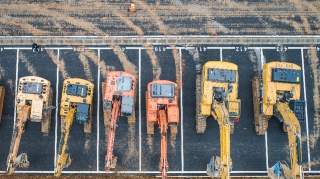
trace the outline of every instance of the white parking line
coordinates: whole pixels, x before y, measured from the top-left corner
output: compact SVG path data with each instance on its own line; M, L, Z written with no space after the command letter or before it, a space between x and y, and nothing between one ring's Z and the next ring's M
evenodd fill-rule
M98 97L97 104L97 115L96 119L97 123L97 136L96 153L96 171L99 171L99 152L100 136L100 89L101 85L100 80L100 57L101 59L100 49L98 49L98 64L97 81L97 99Z
M181 139L181 170L184 171L184 137L183 126L184 122L183 117L183 86L182 73L183 75L182 68L182 52L180 47L179 49L179 54L180 58L179 62L180 74L180 108L181 124L180 123L181 131L181 135L180 133Z
M266 170L270 169L269 168L268 152L268 134L266 130L265 135L265 148L266 164ZM265 60L264 59L263 50L264 49L260 48L260 63L261 67L260 65L261 70L263 69L263 65Z
M139 75L138 77L139 89L138 93L139 91L139 169L140 173L142 170L142 166L141 161L142 163L141 158L142 160L141 151L142 147L141 134L141 50L139 47L139 57L138 61L139 65L138 63L139 68L138 71L139 69L138 75Z
M236 48L233 46L230 47L207 47L208 50L221 49L227 49L232 50Z
M119 174L160 174L160 172L158 171L110 171L108 172L104 171L62 171L63 174L110 174L114 173ZM206 171L169 171L166 173L171 174L206 174ZM17 171L14 173L21 174L51 174L55 172L53 171ZM231 171L231 174L263 174L267 173L267 171ZM311 172L303 172L306 173L320 173L320 171L313 171ZM0 171L0 173L7 173L4 171Z
M223 59L223 50L220 46L220 61L224 60Z
M67 46L57 47L51 46L53 47L42 47L42 49L53 50L73 50L78 48L74 46ZM203 46L205 49L212 50L218 49L218 51L221 47L223 49L227 49L231 50L236 48L233 46L226 46L222 47L210 46L207 47ZM107 47L78 47L82 49L96 50L100 49L101 50L110 50L113 48ZM7 50L16 50L18 49L23 50L30 50L33 48L29 47L5 47L2 49ZM129 47L125 47L125 49L129 50L148 49L154 49L151 47L152 48L147 48L140 46L133 46ZM185 50L197 48L196 46L180 47L173 46L171 47L166 47L166 49L169 49L180 48ZM288 49L310 49L315 47L302 47L295 46L297 47L288 47ZM262 46L257 48L266 49L276 49L276 47L274 46ZM247 48L250 49L254 49L258 47L256 46L251 46Z
M16 120L16 107L17 103L16 99L17 93L18 83L18 79L19 63L19 52L20 52L18 48L16 51L16 65L15 80L15 93L14 102L15 100L14 105L15 103L14 108L14 118L13 125L13 129L14 131Z
M298 50L303 49L311 49L315 47L288 47L288 49L300 49Z
M217 35L219 36L213 35L187 35L187 37L192 37L197 38L195 37L202 38L241 38L308 38L312 37L316 38L320 38L320 35ZM119 38L129 37L134 39L149 38L170 38L168 37L181 38L185 36L186 35L147 35L139 36L141 35L130 36L126 35L122 36L92 36L88 35L72 36L48 36L42 35L44 36L36 36L38 38L62 38L60 37L67 38L99 38L104 39L112 37ZM34 36L26 35L28 36L0 36L0 38L4 39L17 38L33 38Z
M268 50L266 49L271 50L276 49L276 47L274 46L262 47L258 47L254 46L252 47L248 47L248 49L252 50L258 48L264 50Z
M309 137L309 126L308 119L309 121L308 114L308 109L307 102L306 91L305 74L304 57L304 52L302 48L301 51L301 61L302 65L303 81L304 98L305 102L305 119L306 125L307 141L307 145L308 161L308 170L311 171L311 159L310 154Z
M56 106L55 113L55 143L54 141L55 145L54 152L55 150L54 157L54 167L56 166L57 152L57 146L58 130L58 115L59 107L58 103L59 93L59 63L56 68L56 96L55 100L56 102L55 108ZM60 51L58 48L57 53L57 62L60 63Z

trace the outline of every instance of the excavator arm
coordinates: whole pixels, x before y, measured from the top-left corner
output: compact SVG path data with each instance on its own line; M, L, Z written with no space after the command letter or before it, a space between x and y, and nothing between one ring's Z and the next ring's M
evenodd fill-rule
M112 106L111 121L109 126L108 127L108 139L106 156L105 161L105 165L106 171L108 171L113 168L115 168L116 163L117 159L113 154L113 148L114 144L117 121L119 119L120 113L120 100L118 99L114 99L113 102Z
M71 163L71 159L69 154L68 153L68 142L70 133L74 119L74 115L76 111L76 109L75 107L71 107L71 108L67 114L65 119L64 120L64 127L61 138L60 139L58 155L57 162L55 168L54 175L56 176L60 176L62 172L63 168L64 168L68 167Z
M216 157L213 156L210 162L207 166L207 174L212 177L219 177L222 179L228 179L229 177L229 172L231 169L232 161L231 163L230 150L230 138L231 126L229 118L229 113L224 102L220 102L214 101L212 105L212 114L213 116L217 121L219 125L220 135L220 157L216 156Z
M167 178L168 165L167 154L167 133L168 123L166 110L162 109L158 111L158 117L160 129L161 135L161 151L160 166L160 170L162 178L165 179Z
M287 168L286 164L282 164L280 168L282 168L283 173L282 175L286 178L293 179L297 179L302 178L301 173L302 175L302 170L301 166L302 160L301 139L301 131L299 121L296 116L294 112L289 107L288 103L284 102L279 102L275 105L275 109L276 111L278 116L282 119L286 129L288 133L288 137L290 154L291 169L287 170L284 169ZM275 173L281 173L279 172L272 172Z
M9 153L7 161L7 173L11 175L14 171L16 167L26 168L29 166L29 162L27 158L27 154L23 153L18 156L17 156L19 149L21 138L24 131L25 125L30 115L31 108L32 107L28 105L25 105L21 107L21 112L19 113L18 114L15 127L13 133L11 141Z

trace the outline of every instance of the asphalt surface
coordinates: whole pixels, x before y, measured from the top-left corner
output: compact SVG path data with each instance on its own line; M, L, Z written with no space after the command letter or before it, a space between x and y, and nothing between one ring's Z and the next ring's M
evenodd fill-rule
M195 64L189 51L182 49L183 83L182 87L183 95L182 103L183 109L182 114L183 124L179 123L177 139L174 146L168 145L169 171L182 171L181 144L181 134L180 125L183 125L183 146L184 171L205 171L211 155L219 155L219 132L217 122L212 118L207 119L207 128L205 134L199 136L195 132ZM242 105L240 123L236 124L234 133L231 139L231 155L233 163L232 171L266 171L266 155L265 136L257 136L254 130L251 82L257 63L257 59L250 59L250 54L254 51L240 52L233 50L223 50L223 60L238 64L239 70L239 95ZM100 75L100 81L98 81L98 66L89 60L89 73L85 71L79 57L79 53L72 50L60 50L60 60L64 62L66 70L70 77L78 77L90 80L95 84L94 102L92 115L93 123L92 133L89 137L84 135L82 125L74 123L71 134L69 146L72 160L72 164L65 170L70 171L97 171L97 148L98 146L99 170L104 171L105 139L102 110L102 99L98 100L97 87L105 80L101 70ZM114 152L118 159L116 171L139 171L139 98L141 98L141 171L159 171L160 141L159 129L156 127L151 148L147 143L145 93L147 84L152 81L152 66L146 50L141 50L141 95L137 92L135 113L136 117L135 129L129 130L126 118L121 118L118 123ZM55 110L60 109L53 109L49 136L43 136L40 132L40 123L28 123L21 142L20 152L27 152L31 164L29 168L23 170L36 171L53 171L54 165L55 140L59 141L60 135L60 118L55 119ZM6 161L12 133L14 110L14 93L16 69L16 50L6 50L0 53L0 65L3 69L4 73L2 81L6 87L6 92L4 110L4 119L0 125L1 146L0 151L0 171L6 171ZM57 66L49 58L47 52L34 53L30 50L19 50L18 77L35 74L51 81L54 94L53 101L54 107L56 96L56 84L58 80L58 102L60 101L63 79L61 71L56 79ZM268 163L269 167L279 160L286 160L289 164L289 155L287 145L287 135L281 131L281 125L276 118L269 121L267 137ZM175 81L175 68L172 50L167 50L160 52L156 52L162 71L160 79ZM313 79L305 49L305 65L309 131L313 131ZM301 57L300 50L289 50L282 55L275 50L263 50L266 62L281 59L301 65ZM109 66L113 66L117 70L124 70L118 58L112 50L101 50L101 59ZM200 51L200 61L220 60L219 49ZM124 50L128 58L138 69L139 63L139 50ZM320 158L319 153L320 147L318 143L315 148L310 149L311 161L315 161ZM303 162L307 167L307 147L306 140L303 140ZM306 135L306 121L301 121L301 126L303 139ZM55 120L58 122L57 138L55 138ZM319 170L320 164L312 165L312 170ZM99 113L96 107L100 100L100 105ZM97 133L101 137L97 145ZM27 68L27 62L34 70ZM97 125L98 115L99 115L99 126ZM304 92L302 87L301 99ZM58 52L54 50L54 55ZM93 51L96 55L98 51Z

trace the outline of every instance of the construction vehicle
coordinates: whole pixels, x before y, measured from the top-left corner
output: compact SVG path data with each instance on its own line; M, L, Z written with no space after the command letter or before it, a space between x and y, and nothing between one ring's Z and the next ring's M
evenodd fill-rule
M106 81L103 84L103 103L104 117L104 121L106 132L106 147L105 166L105 170L108 171L115 168L117 160L117 157L113 155L113 149L114 145L117 122L121 116L127 117L129 126L135 125L135 102L136 84L136 80L135 76L125 72L121 71L112 71L107 73Z
M146 97L147 119L147 132L148 136L154 136L154 127L157 123L160 129L161 141L161 151L160 164L159 166L162 178L167 178L168 165L167 154L167 128L170 127L171 140L175 140L177 133L177 126L179 122L178 92L177 88L177 84L173 82L165 80L156 80L149 83L147 87Z
M302 177L301 166L302 159L301 142L301 132L299 120L304 120L304 101L300 100L301 76L301 67L295 64L286 62L270 62L263 65L262 73L257 73L253 79L252 83L253 95L254 116L255 130L258 135L263 135L267 131L269 119L274 116L279 119L283 127L283 131L288 133L291 169L285 161L277 162L268 172L269 176L273 178L292 178L294 179Z
M70 78L65 80L64 79L61 101L60 107L61 129L61 136L60 140L57 160L54 173L55 176L60 176L62 172L63 168L67 168L71 164L71 160L70 156L68 152L68 143L70 134L74 119L80 124L84 124L84 133L87 135L91 134L92 130L92 113L93 97L94 87L93 83L83 79L77 78Z
M0 124L2 119L2 114L4 101L5 91L5 87L1 85L0 86Z
M214 155L207 166L207 175L214 177L220 177L223 179L229 178L229 173L231 169L232 165L230 154L230 135L233 131L234 122L240 120L240 113L241 103L238 97L238 69L237 65L229 62L221 61L208 61L203 66L201 72L201 68L197 68L197 77L196 82L198 92L196 98L197 103L196 122L196 132L199 134L203 134L206 129L206 120L211 114L218 123L220 132L220 157Z
M43 78L35 76L28 76L19 78L19 83L17 91L16 102L16 111L17 116L11 141L9 153L7 161L7 174L13 174L15 168L28 168L29 164L28 158L26 153L22 153L18 155L21 138L24 132L26 123L28 119L32 122L41 122L41 131L44 135L48 135L50 127L51 119L51 113L52 105L51 107L52 99L52 91L50 87L50 82Z

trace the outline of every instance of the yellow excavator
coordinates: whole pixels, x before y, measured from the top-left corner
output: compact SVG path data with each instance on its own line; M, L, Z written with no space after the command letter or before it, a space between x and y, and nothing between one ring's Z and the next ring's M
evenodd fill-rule
M199 134L203 134L206 129L206 120L211 114L218 123L220 132L220 156L213 156L207 166L207 174L212 177L219 177L223 179L231 178L229 173L232 167L232 162L230 154L230 134L233 133L234 123L239 121L241 104L240 99L238 99L238 65L229 62L213 61L208 61L204 65L201 72L201 68L197 68L197 73L196 86L198 91L196 98L197 103L196 124L196 132Z
M259 135L263 135L267 131L268 125L268 121L273 116L279 119L283 127L283 131L288 133L290 156L291 169L285 161L280 161L267 171L270 178L274 178L297 179L302 178L302 165L301 130L299 120L304 120L304 102L300 100L301 76L301 67L295 64L286 62L274 62L264 63L262 73L257 73L252 82L254 114L255 120L254 119L256 133Z
M50 126L51 116L51 110L53 107L51 106L52 100L52 91L50 87L50 82L43 78L35 76L26 76L20 78L17 93L16 101L17 117L15 123L14 130L12 136L9 152L7 160L7 174L13 174L16 168L25 168L29 167L29 163L28 158L26 153L22 153L18 155L21 138L24 132L26 123L29 120L33 122L41 122L41 131L44 135L48 135Z
M91 134L92 126L92 112L94 85L90 82L86 80L78 78L71 78L64 80L61 101L60 109L61 125L61 136L60 140L57 160L54 172L54 176L60 176L62 172L63 168L67 168L71 164L71 160L70 156L68 152L68 143L71 130L74 120L80 124L84 124L84 131L86 135Z

